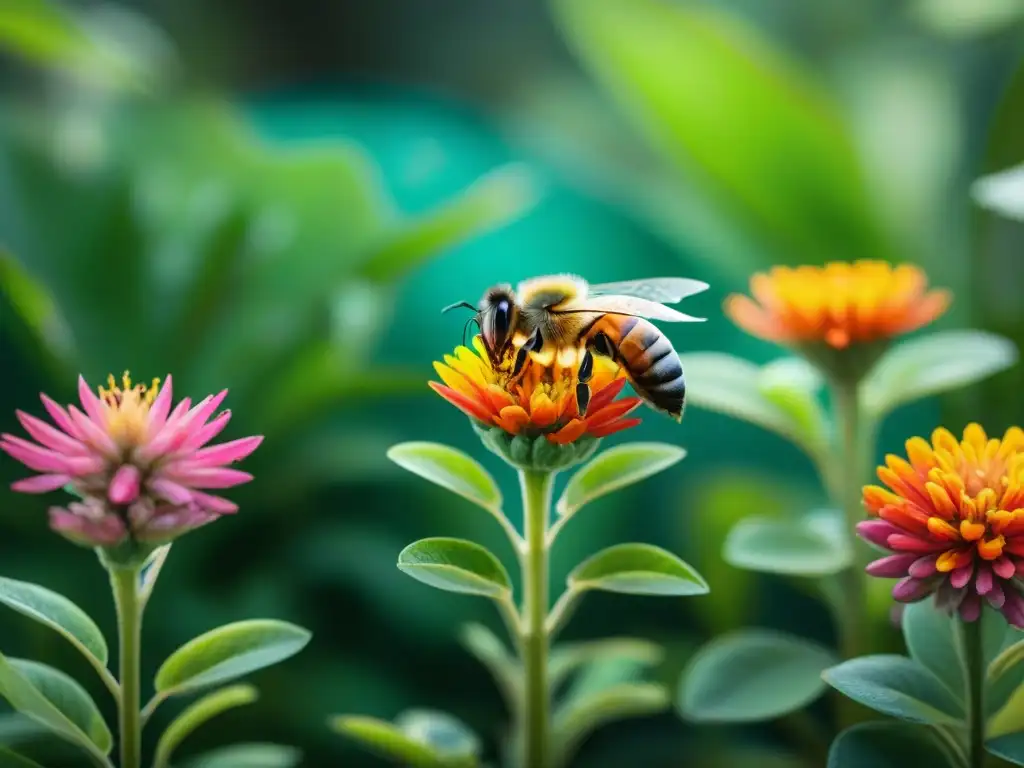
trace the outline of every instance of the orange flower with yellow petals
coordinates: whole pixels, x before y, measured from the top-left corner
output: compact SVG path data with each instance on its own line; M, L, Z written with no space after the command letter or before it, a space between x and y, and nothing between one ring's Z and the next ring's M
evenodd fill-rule
M842 350L854 345L886 340L918 329L930 323L944 313L952 298L945 290L927 290L927 278L919 268L909 265L893 266L885 262L864 260L851 263L830 263L824 266L779 267L751 277L750 287L753 298L735 294L727 298L724 309L731 320L748 333L763 339L786 345L821 343L834 350Z
M592 377L588 383L592 394L585 415L579 415L576 397L578 358L574 349L562 350L550 366L544 366L529 358L519 376L513 378L507 365L495 370L478 335L473 340L473 349L462 345L434 366L443 383L430 382L430 386L444 398L485 427L498 427L510 436L543 437L552 444L567 445L586 437L600 438L639 424L639 418L625 418L643 402L637 397L617 398L626 383L625 374L616 363L605 357L595 356Z
M908 461L891 454L877 474L886 487L867 486L862 497L872 519L858 524L859 536L894 553L867 566L869 575L900 579L892 593L899 602L915 602L935 593L938 606L948 611L958 610L964 621L975 621L981 613L981 597L1003 614L1011 625L1024 628L1024 586L1020 580L1024 575L1024 431L1014 426L1001 439L989 438L980 425L970 423L959 442L947 429L936 429L930 442L917 437L906 442Z

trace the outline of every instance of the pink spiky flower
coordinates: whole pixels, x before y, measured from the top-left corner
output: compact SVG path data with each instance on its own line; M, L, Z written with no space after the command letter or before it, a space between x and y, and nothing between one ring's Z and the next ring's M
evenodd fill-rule
M172 410L172 379L169 375L162 387L156 378L150 386L133 385L126 371L120 387L111 375L106 388L100 387L96 396L80 375L78 387L82 410L72 405L65 409L44 394L40 398L56 427L19 410L16 417L35 442L7 434L0 435L0 449L39 474L13 483L13 490L28 493L44 493L68 486L83 500L50 509L51 527L68 538L83 545L111 548L130 540L152 545L166 542L185 532L237 510L237 504L207 491L232 487L252 480L252 475L226 466L251 454L262 441L261 435L205 447L223 430L230 418L230 410L214 415L228 391L207 397L193 407L187 397Z

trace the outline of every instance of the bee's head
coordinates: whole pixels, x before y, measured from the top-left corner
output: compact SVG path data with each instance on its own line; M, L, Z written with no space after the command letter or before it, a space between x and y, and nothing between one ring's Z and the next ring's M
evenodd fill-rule
M489 289L480 302L478 317L483 342L493 366L499 364L511 340L518 318L518 309L511 286L507 285L500 285Z

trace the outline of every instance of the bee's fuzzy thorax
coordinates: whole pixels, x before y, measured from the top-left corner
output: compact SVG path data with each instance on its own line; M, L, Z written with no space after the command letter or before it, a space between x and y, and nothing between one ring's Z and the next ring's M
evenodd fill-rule
M562 301L581 300L587 296L588 290L588 283L581 277L568 273L561 273L552 275L542 276L522 281L517 287L516 292L519 299L523 304L529 304L532 298L540 294L562 297Z

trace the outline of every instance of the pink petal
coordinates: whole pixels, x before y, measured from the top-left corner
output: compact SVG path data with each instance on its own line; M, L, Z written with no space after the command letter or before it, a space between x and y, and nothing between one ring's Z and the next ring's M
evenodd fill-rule
M200 448L216 437L224 428L230 420L232 415L230 410L224 410L211 421L197 431L182 444L179 450L183 453L194 451Z
M99 398L92 392L83 376L80 375L78 381L78 392L80 400L85 412L91 420L101 427L105 427L106 419L102 404Z
M19 421L31 437L44 446L65 454L88 453L89 449L79 441L56 429L41 420L19 410L15 412Z
M136 536L139 540L152 543L165 541L174 538L217 519L219 516L194 507L186 507L155 516L145 524L138 527L135 531Z
M111 502L118 505L127 505L132 503L138 498L140 490L141 475L138 468L130 464L124 464L117 470L110 484L108 492L108 497Z
M979 619L981 611L981 602L979 597L974 594L967 594L964 598L959 607L959 613L962 620L969 623Z
M85 441L96 449L109 456L116 456L119 452L117 445L109 435L102 428L73 406L69 406L69 414Z
M58 427L68 434L77 439L81 440L82 436L80 431L64 409L46 395L41 393L40 398L45 408Z
M161 498L173 504L187 504L193 500L193 494L188 488L168 479L162 478L158 478L148 481L148 489Z
M49 511L51 528L77 543L93 546L114 546L123 539L127 532L123 522L116 515L107 515L97 520L91 520L72 513L60 508L53 508Z
M254 477L247 472L226 468L214 468L198 467L181 471L171 471L169 467L162 475L178 483L191 488L217 489L233 487L251 481Z
M5 434L0 436L0 448L13 458L38 472L51 472L64 473L68 472L68 457L54 451L43 448L26 440Z
M237 512L239 506L221 497L206 494L200 491L193 491L192 498L195 504L212 513L219 514L231 514Z
M238 461L250 455L263 441L262 435L239 439L200 450L188 459L189 463L193 463L198 466L214 466L227 464Z
M950 584L956 589L962 589L969 583L974 573L974 563L972 562L966 565L956 569L951 572L949 578Z
M992 568L985 564L980 564L975 579L975 589L979 595L983 596L992 591L995 585Z
M1002 555L991 562L991 566L996 575L1003 579L1008 579L1013 577L1017 571L1017 567L1011 559L1005 555Z
M176 419L170 417L162 430L145 446L139 451L139 458L144 462L150 462L177 449L190 435L191 430L199 428L222 401L227 393L227 389L216 395L205 398L192 410Z
M149 411L148 434L151 436L155 436L165 424L169 413L172 400L172 376L168 374L158 394Z
M1004 590L1000 583L995 583L992 590L985 595L987 601L993 608L1000 609L1003 607L1006 601L1006 595Z
M62 474L41 474L15 482L11 486L12 490L24 493L46 493L63 487L69 483L72 479L70 475Z
M873 562L866 566L866 571L869 575L886 578L901 578L907 576L909 567L918 559L916 554L899 554L884 557Z

